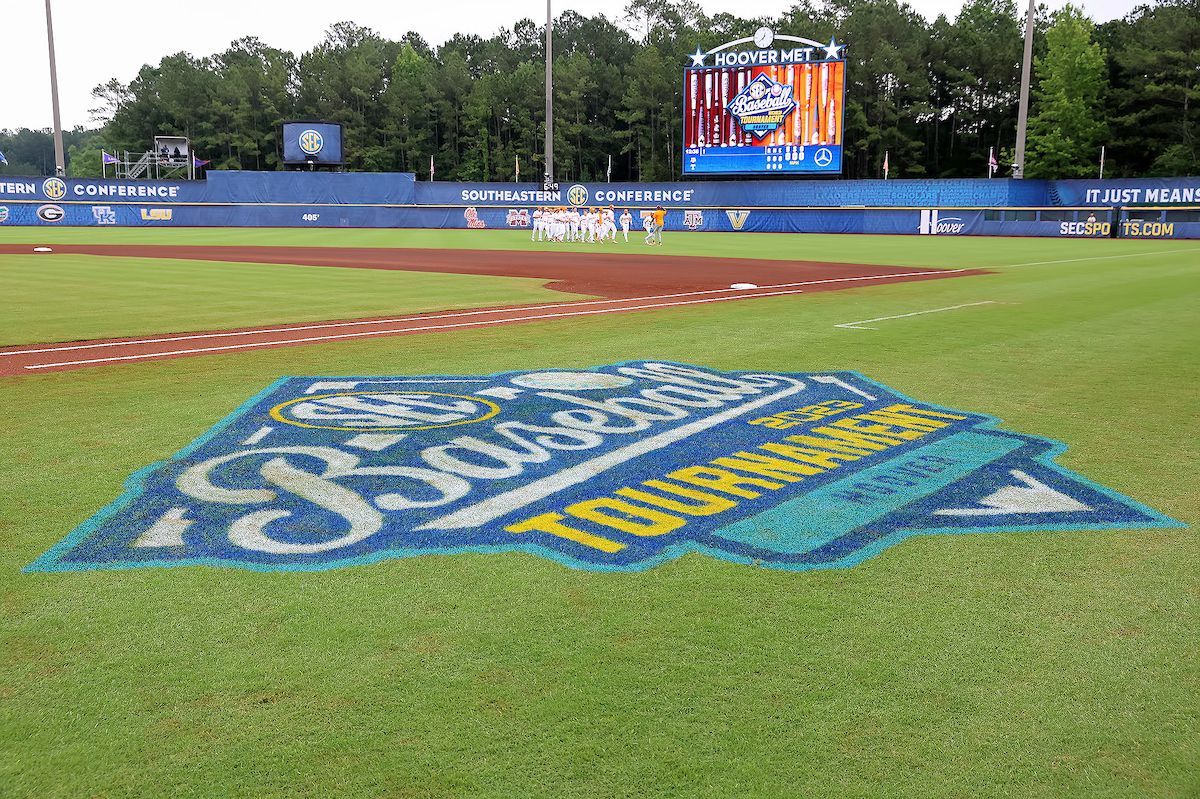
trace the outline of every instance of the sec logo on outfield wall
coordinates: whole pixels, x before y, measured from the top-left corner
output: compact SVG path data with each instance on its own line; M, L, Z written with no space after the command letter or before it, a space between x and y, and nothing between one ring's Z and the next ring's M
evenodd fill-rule
M134 473L121 496L27 568L32 571L212 565L264 570L316 570L418 556L464 553L526 553L582 570L642 571L690 553L788 571L852 566L914 535L1178 526L1177 522L1054 463L1064 445L999 428L996 418L912 399L854 372L725 372L677 363L637 361L582 371L552 369L478 376L290 377L277 381L175 456Z

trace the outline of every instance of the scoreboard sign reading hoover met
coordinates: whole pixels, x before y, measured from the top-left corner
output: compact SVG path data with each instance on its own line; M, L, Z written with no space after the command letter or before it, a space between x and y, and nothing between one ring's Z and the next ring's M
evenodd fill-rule
M685 71L684 93L683 174L770 174L783 173L836 174L842 171L842 130L845 84L845 46L831 38L828 44L793 36L777 34L764 26L751 37L734 40L705 52L698 47Z

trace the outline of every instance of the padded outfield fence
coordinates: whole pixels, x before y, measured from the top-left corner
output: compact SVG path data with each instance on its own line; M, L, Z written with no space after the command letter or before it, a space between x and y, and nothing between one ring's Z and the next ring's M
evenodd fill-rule
M667 211L667 229L694 231L1155 238L1200 238L1200 178L1093 181L984 180L748 181L644 184L572 184L552 193L534 184L417 183L412 174L248 172L212 172L206 181L61 180L57 178L0 178L0 225L200 227L531 228L533 210L539 206L611 206L637 213L661 204Z

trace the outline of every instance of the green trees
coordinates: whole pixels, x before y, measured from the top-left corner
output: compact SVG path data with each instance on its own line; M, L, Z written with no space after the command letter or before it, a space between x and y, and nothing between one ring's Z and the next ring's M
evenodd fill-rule
M1102 113L1102 103L1107 84L1104 50L1092 40L1094 26L1081 9L1068 4L1054 14L1053 23L1047 33L1047 53L1035 61L1035 73L1038 79L1035 95L1034 114L1030 119L1026 174L1030 177L1062 178L1095 176L1100 147L1107 129Z
M749 34L761 25L825 42L832 36L848 45L845 176L878 177L884 153L890 152L891 176L984 176L989 147L999 153L1014 144L1022 42L1021 7L1015 0L966 0L956 17L927 21L904 0L798 0L777 19L744 19L726 12L707 16L694 0L630 0L614 18L565 12L555 21L555 161L559 180L602 180L611 154L614 180L670 180L680 178L683 70L688 53ZM543 27L526 18L488 38L460 34L435 48L411 32L395 42L352 22L337 23L313 49L297 56L250 37L212 56L177 53L143 68L128 85L112 79L93 91L100 130L67 135L73 174L91 174L100 149L145 151L155 134L188 134L198 154L224 169L281 169L280 122L289 119L324 119L344 124L349 170L413 171L425 179L433 156L439 179L511 181L518 160L523 180L538 180L544 170ZM1101 143L1108 143L1110 175L1200 173L1200 0L1158 0L1097 29L1076 8L1039 16L1027 175L1061 177L1093 174ZM53 172L53 148L44 132L0 132L0 148L11 162L0 173Z
M1109 154L1114 175L1160 175L1200 174L1200 2L1196 0L1168 0L1158 5L1137 7L1127 18L1102 25L1098 35L1108 49L1111 86L1106 107L1111 127Z

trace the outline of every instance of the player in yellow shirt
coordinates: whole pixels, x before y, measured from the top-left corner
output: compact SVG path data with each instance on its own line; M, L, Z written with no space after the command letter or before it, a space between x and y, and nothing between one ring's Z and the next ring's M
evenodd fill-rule
M662 245L662 231L665 224L665 220L666 212L661 205L650 213L651 223L649 232L646 238L646 245Z

